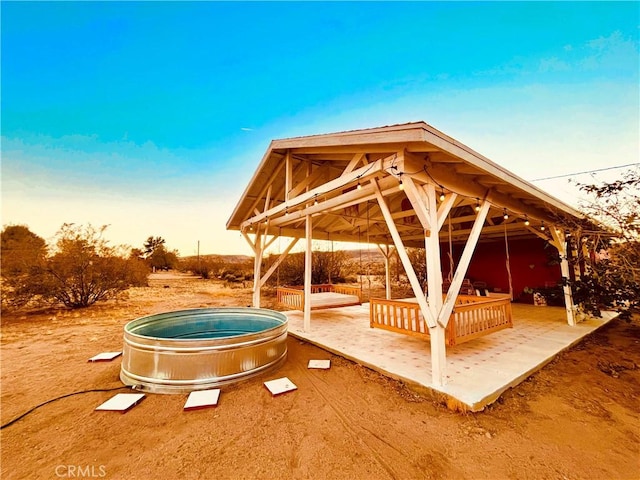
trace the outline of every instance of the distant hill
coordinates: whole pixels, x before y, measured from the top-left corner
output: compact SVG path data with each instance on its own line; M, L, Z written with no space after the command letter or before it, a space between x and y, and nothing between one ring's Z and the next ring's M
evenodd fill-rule
M365 248L361 250L355 249L350 249L342 250L347 256L349 258L353 260L359 260L361 255L363 260L370 258L375 261L382 261L384 257L378 248L372 245L369 249ZM245 255L229 255L210 254L206 255L200 255L200 259L203 260L221 261L225 263L240 264L249 261L253 261L253 257ZM197 260L197 255L180 257L181 261Z
M209 254L207 255L200 255L200 259L203 261L209 260L214 261L221 261L225 263L238 264L244 263L248 261L253 261L253 257L245 255L227 255ZM179 258L183 261L197 260L197 255L181 257Z

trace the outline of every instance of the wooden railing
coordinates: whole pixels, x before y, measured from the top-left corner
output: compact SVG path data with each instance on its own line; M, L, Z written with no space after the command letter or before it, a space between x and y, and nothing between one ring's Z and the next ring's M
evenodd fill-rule
M277 298L277 302L286 305L291 308L297 310L304 310L304 291L300 289L293 287L278 287L276 293Z
M456 300L456 304L449 320L445 333L445 341L448 346L459 344L505 328L511 328L513 324L510 299L502 297L498 298L461 295ZM373 298L370 301L370 326L420 337L429 337L429 330L422 315L416 299L398 300L377 299Z
M292 287L278 287L276 291L277 301L293 309L302 310L304 309L304 291L302 286L294 286ZM360 286L345 285L339 284L315 284L311 286L311 294L318 293L331 292L354 296L358 296L358 301L362 302L362 290Z

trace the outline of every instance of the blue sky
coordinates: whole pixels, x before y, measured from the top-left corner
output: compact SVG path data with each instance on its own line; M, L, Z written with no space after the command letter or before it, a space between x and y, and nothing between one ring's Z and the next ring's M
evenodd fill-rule
M639 4L635 2L495 2L326 3L168 2L119 3L115 2L2 2L2 224L26 224L36 233L49 239L64 222L108 224L107 236L113 243L140 246L149 235L160 235L183 255L194 254L199 239L202 253L250 253L238 232L225 232L226 221L272 139L424 120L528 180L639 162ZM565 201L576 203L576 191L563 180L535 183ZM621 173L616 169L601 175L606 179Z

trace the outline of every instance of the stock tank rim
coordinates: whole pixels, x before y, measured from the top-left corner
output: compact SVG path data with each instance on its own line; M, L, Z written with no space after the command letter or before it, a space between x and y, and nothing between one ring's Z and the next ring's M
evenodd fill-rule
M279 367L286 360L288 319L283 313L268 309L248 307L209 307L168 311L139 317L125 324L123 340L124 344L120 377L124 384L153 393L182 393L209 388L243 380Z

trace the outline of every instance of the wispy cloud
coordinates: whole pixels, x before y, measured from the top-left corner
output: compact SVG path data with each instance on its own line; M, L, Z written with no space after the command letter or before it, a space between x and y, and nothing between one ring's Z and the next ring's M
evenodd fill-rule
M551 56L539 57L515 57L503 64L484 70L473 72L477 76L528 76L540 74L563 72L569 74L600 73L604 76L620 74L638 77L640 50L638 42L631 38L625 38L620 31L615 31L607 36L602 36L588 41L579 46L568 44L563 46Z

